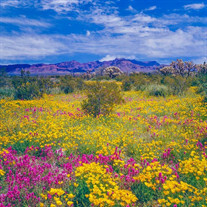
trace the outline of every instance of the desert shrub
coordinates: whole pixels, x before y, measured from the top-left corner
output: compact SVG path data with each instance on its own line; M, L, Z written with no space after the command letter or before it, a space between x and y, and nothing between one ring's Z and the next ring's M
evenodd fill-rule
M183 95L191 85L192 83L192 82L191 78L187 78L180 76L166 76L164 80L164 84L168 86L170 90L173 95Z
M146 78L148 77L144 74L136 74L132 76L130 76L130 79L132 83L134 89L137 90L142 90L145 85L148 85L146 84L150 81Z
M74 90L74 88L72 84L70 84L66 85L63 89L63 90L65 94L72 93Z
M204 101L207 102L207 73L205 74L198 74L197 78L197 82L196 85L198 86L198 90L197 92L201 94L203 97L204 95Z
M47 77L42 77L40 78L36 78L37 83L39 88L41 92L41 93L45 93L49 94L52 88L55 87L56 83L51 79Z
M60 79L60 86L62 91L66 94L71 93L75 91L80 91L84 89L85 87L84 81L83 79L79 77L74 77L70 76L66 75L68 76L62 76Z
M160 85L152 84L148 86L145 88L145 91L149 94L147 95L154 96L161 96L165 97L169 94L169 90L167 86L163 85Z
M80 91L84 89L85 88L85 84L83 79L79 77L77 78L76 79L76 89Z
M25 72L24 70L21 70L21 76L16 76L12 77L12 85L15 89L14 96L15 99L27 100L31 100L35 98L39 98L42 97L43 93L45 93L46 89L45 88L45 83L48 81L45 79L41 79L37 77L30 77L29 74L30 76L29 72Z
M132 83L130 79L128 77L126 78L122 81L122 89L125 91L130 91L132 87Z
M114 78L118 76L123 74L124 73L120 70L121 69L115 66L110 66L106 68L103 70L103 75L109 76L110 78Z
M91 83L87 85L86 93L87 97L87 99L83 101L82 106L82 108L86 113L91 115L95 117L101 114L104 115L110 114L116 104L120 104L123 101L122 96L120 89L120 87L114 82L101 82L95 81L97 82L91 82Z
M166 75L176 75L184 77L188 77L194 74L196 69L196 65L192 62L189 62L185 61L185 62L181 59L177 59L177 61L171 61L173 62L169 65L171 66L166 66L160 69L161 74Z
M62 92L60 87L53 87L55 88L50 88L47 93L50 94L61 94L61 92Z
M14 94L14 98L16 99L27 100L31 100L35 98L39 98L42 97L43 93L44 92L41 92L37 82L31 82L33 83L27 82L25 83L21 83L23 84L18 87L17 87Z
M71 93L73 92L75 88L76 82L74 81L72 76L63 76L63 78L62 76L60 80L61 90L66 94Z
M8 97L12 97L13 96L15 91L14 88L8 87L3 87L1 88L0 89L0 99Z

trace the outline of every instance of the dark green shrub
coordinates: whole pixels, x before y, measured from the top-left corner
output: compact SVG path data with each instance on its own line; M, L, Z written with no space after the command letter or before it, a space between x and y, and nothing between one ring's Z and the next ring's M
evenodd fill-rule
M74 87L72 85L69 85L65 86L63 90L65 94L72 93L74 91Z
M146 184L139 182L141 183L134 183L131 187L132 192L135 194L138 199L140 203L146 203L150 201L158 199L159 195L159 193L158 192L153 190L145 185Z
M79 91L84 89L85 87L85 85L83 79L79 77L74 77L66 75L67 76L62 76L60 79L60 86L62 91L66 94L71 93L75 91Z
M43 93L41 92L39 88L38 83L34 82L33 83L27 82L28 83L23 83L21 86L17 87L14 94L14 98L16 99L27 100L31 100L35 98L39 98L42 97Z
M129 78L125 78L127 79L123 80L122 85L122 89L125 91L130 91L132 86L131 82Z
M130 78L133 84L134 89L137 90L142 90L145 85L148 85L146 84L150 81L146 78L148 77L144 74L136 74L130 77Z
M118 85L114 82L101 82L95 81L97 82L93 82L88 85L86 91L87 99L83 101L82 106L82 108L86 113L91 115L95 117L101 114L104 115L110 114L116 104L120 104L123 101L120 89Z
M192 84L192 80L189 76L188 78L180 76L168 76L166 77L165 77L164 81L165 85L167 85L171 91L173 95L180 95L184 94L191 85Z
M204 95L204 102L207 102L207 73L205 74L199 74L197 78L198 93L200 93L203 97Z
M8 87L3 87L1 88L0 89L0 99L8 97L12 97L13 96L15 91L14 88Z
M148 86L145 88L145 91L149 94L147 95L154 96L161 96L165 97L169 94L169 90L167 86L163 85L160 85L152 84Z

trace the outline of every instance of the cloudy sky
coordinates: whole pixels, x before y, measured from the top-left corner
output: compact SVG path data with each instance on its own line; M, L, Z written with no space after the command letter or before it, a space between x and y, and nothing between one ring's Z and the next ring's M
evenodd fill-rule
M168 63L178 58L186 60L192 60L197 63L201 63L207 60L207 1L187 0L108 0L100 0L0 0L0 7L1 14L0 19L0 64L29 63L56 63L65 61L76 60L81 62L85 62L97 60L108 60L116 58L124 58L135 59L144 61L155 60L161 63Z

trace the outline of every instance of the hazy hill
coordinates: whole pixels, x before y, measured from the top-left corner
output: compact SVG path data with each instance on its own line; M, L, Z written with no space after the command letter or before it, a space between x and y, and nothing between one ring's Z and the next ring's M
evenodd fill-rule
M117 59L109 61L96 61L85 63L80 63L76 61L72 61L59 63L55 64L31 64L33 65L26 64L4 65L0 65L0 68L5 68L6 72L11 75L20 75L20 72L22 68L26 71L30 71L31 76L32 75L61 75L77 73L94 72L99 68L102 67L115 66L119 67L122 71L126 73L135 72L153 72L157 66L161 65L155 61L141 62L143 61L132 60L121 58L122 59Z

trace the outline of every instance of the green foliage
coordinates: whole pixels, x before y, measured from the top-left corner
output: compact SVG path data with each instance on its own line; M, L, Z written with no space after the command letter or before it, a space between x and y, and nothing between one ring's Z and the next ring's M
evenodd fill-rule
M84 83L83 79L79 78L70 76L62 76L60 79L61 90L66 94L81 90L84 88Z
M0 99L2 99L8 97L12 97L13 96L15 91L14 88L10 87L1 87L0 90Z
M78 188L77 186L74 200L75 201L77 202L74 202L74 207L85 207L90 206L90 202L88 198L87 199L85 195L90 193L90 192L85 181L83 180L79 180L78 183Z
M18 152L24 153L27 148L31 146L32 146L33 143L29 142L31 141L26 140L24 141L19 141L12 145L12 149L17 151Z
M65 94L72 93L74 90L74 88L72 84L69 84L63 88Z
M43 93L41 92L39 87L36 82L31 83L29 82L25 83L24 83L18 87L17 88L15 92L14 97L16 99L27 100L31 100L35 98L39 98L42 97Z
M39 88L41 92L41 93L45 93L49 94L51 89L51 88L55 87L55 82L53 82L50 78L46 77L44 78L36 78L37 83Z
M129 78L125 78L127 79L123 80L122 85L122 89L125 91L130 91L132 86L132 84Z
M198 87L198 93L199 93L204 96L204 102L207 102L207 73L201 73L199 74L198 75L196 80L196 84Z
M156 97L160 96L167 97L165 96L169 95L169 90L167 86L163 85L152 84L148 86L145 88L145 91L149 94L147 95L154 96L158 96Z
M21 70L21 77L16 77L12 78L12 82L13 86L15 89L14 98L16 99L27 100L31 100L35 98L39 98L42 97L43 93L45 92L45 88L43 82L46 82L46 80L41 79L43 80L36 78L38 77L29 77L29 73L25 73L25 71Z
M207 80L206 76L207 72L207 64L194 65L192 62L183 62L182 60L172 61L170 66L162 68L156 73L131 73L130 75L124 74L118 67L99 68L96 72L96 76L92 73L88 72L78 77L69 75L61 76L52 76L42 77L32 76L31 78L29 71L21 70L20 76L7 76L5 69L0 69L0 98L13 97L16 99L32 99L41 97L44 93L49 94L59 94L64 92L66 94L84 90L86 86L84 80L97 80L97 81L114 79L122 82L122 91L139 90L146 90L151 95L157 96L176 95L183 95L190 86L198 86L198 92L205 97L205 101L207 101ZM93 111L100 110L94 108L98 106L95 104Z
M189 76L188 78L180 76L166 76L164 80L164 84L169 87L170 90L173 95L183 95L191 85L192 84L192 80Z
M146 203L153 200L158 198L158 193L145 185L144 183L136 183L132 185L131 189L134 194L135 194L139 201L139 202L143 203L147 202Z
M95 117L101 114L104 115L110 114L116 104L120 104L123 100L122 97L121 92L118 85L114 82L99 82L97 81L93 83L90 83L87 87L86 91L87 99L83 101L82 106L82 108L86 113L91 115Z
M145 85L147 85L147 84L149 81L147 75L140 73L142 74L135 74L131 76L130 77L131 80L134 88L136 90L142 90Z

